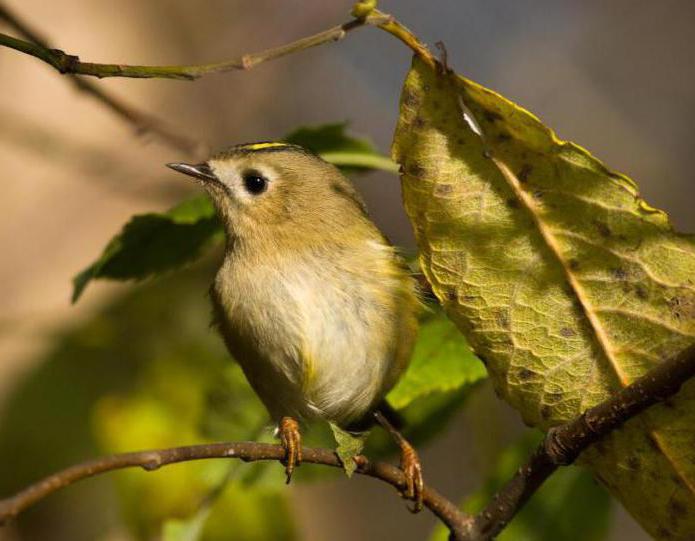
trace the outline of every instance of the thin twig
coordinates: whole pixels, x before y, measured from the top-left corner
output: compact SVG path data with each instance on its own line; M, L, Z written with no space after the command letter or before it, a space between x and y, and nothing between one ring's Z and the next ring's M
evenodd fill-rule
M159 138L165 144L194 158L201 154L203 145L182 134L176 132L166 126L159 120L150 115L137 110L100 88L92 82L71 73L67 73L76 88L98 100L116 115L133 125L138 133L151 133ZM28 41L17 40L8 36L5 37L33 50L38 51L52 51L48 40L7 7L0 3L0 19Z
M395 36L427 61L435 62L428 50L410 31L391 16L374 9L369 15L349 21L313 35L299 39L290 43L255 53L245 54L238 58L218 63L195 65L170 65L158 66L96 63L80 61L79 57L48 46L34 39L27 41L0 33L0 46L5 46L35 57L47 63L63 74L83 75L99 77L156 78L187 80L194 80L209 74L240 70L248 70L262 63L327 43L343 40L350 31L366 26L376 26Z
M550 430L546 437L527 462L504 487L497 492L483 511L474 518L464 537L467 541L483 541L491 539L498 535L547 478L560 466L572 464L583 451L636 415L653 405L674 395L686 381L695 376L695 344L678 355L662 363L628 386L619 391L615 396L588 410L574 420Z
M100 458L73 466L49 476L26 488L12 497L0 501L0 524L5 523L36 503L59 489L66 487L78 481L107 472L132 467L139 467L151 471L170 464L202 459L221 458L237 458L247 462L266 460L282 461L285 457L285 451L282 446L273 444L249 442L216 443L120 454ZM459 534L464 530L469 517L458 509L456 505L447 499L431 487L425 487L423 495L424 505L453 531ZM357 472L386 482L401 492L406 489L406 481L401 469L384 462L371 462L364 456L355 457L357 465ZM303 448L303 463L310 463L342 468L340 460L333 451L327 449Z

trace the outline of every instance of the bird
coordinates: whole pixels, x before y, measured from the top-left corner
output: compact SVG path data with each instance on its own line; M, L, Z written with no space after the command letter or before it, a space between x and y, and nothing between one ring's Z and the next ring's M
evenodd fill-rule
M281 141L233 145L212 155L207 161L198 164L168 163L167 167L196 179L209 194L226 235L225 252L210 291L215 323L231 356L239 363L248 381L277 425L277 434L284 449L287 483L302 459L300 424L320 418L351 432L375 424L385 427L401 450L400 465L406 481L402 496L415 502L411 511L422 509L423 483L421 462L413 446L401 435L384 398L407 369L416 338L421 301L416 282L400 255L372 221L361 196L340 170L306 148Z

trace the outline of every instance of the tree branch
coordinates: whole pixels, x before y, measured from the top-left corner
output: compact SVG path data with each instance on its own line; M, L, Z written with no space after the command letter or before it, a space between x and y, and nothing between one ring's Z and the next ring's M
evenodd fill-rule
M588 410L572 421L550 429L545 438L527 462L506 485L495 494L485 509L470 522L463 538L469 541L482 541L492 539L497 536L542 484L559 466L571 464L587 448L647 408L676 394L684 383L695 376L695 343L676 356L663 362L646 374L618 392L615 396Z
M223 62L198 65L168 65L163 66L114 64L82 62L78 56L66 53L62 50L50 48L39 40L26 41L0 33L0 45L19 51L39 59L50 65L62 74L94 76L99 78L112 77L141 78L159 78L185 80L194 80L209 74L240 70L248 70L262 63L327 43L343 40L349 32L364 26L375 26L395 36L433 66L435 62L426 47L405 27L392 16L373 9L367 14L313 35L280 46L255 53L249 53L237 58Z
M137 110L133 108L114 96L101 89L93 83L71 73L67 73L74 86L80 91L93 97L122 119L133 125L139 134L150 133L156 136L165 144L192 157L196 157L202 154L204 145L170 129L159 120L150 115ZM0 19L28 41L20 40L0 33L0 45L4 42L16 44L17 50L30 54L37 53L42 60L52 65L50 61L52 49L49 44L47 39L29 25L7 7L0 3Z
M424 488L423 504L451 530L451 539L458 541L486 541L498 535L541 485L559 466L571 464L583 451L631 418L653 405L674 395L686 381L695 376L695 344L675 357L664 362L608 400L588 410L572 421L551 429L543 442L516 475L493 497L485 509L475 517L465 514L454 504L431 487ZM217 443L113 455L78 464L49 476L26 488L13 496L0 501L0 525L15 517L34 504L56 491L80 480L110 471L132 467L141 467L149 471L173 463L212 458L237 458L247 462L266 460L283 461L286 451L279 445L249 442L234 443ZM355 457L358 473L382 480L402 492L405 488L405 477L400 469L383 462L371 462L364 456ZM304 448L303 462L341 468L341 462L333 451L325 449Z
M266 460L282 461L286 455L283 446L273 444L248 442L216 443L120 454L99 458L73 466L49 476L26 488L12 497L0 501L0 525L5 523L50 494L75 482L107 472L132 467L140 467L148 471L154 470L166 465L202 459L221 458L237 458L247 462ZM423 504L454 532L462 532L469 517L459 510L456 505L447 499L431 487L424 487ZM358 473L384 481L401 492L406 488L405 477L399 468L384 462L370 462L364 455L355 458ZM303 448L303 462L342 468L342 464L334 452L326 449Z

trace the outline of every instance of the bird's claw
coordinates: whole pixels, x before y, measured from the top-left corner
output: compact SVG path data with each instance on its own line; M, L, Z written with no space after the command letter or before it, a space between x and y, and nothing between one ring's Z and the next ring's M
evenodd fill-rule
M283 417L279 424L279 435L282 445L286 452L285 458L283 462L285 466L286 476L286 483L289 484L295 468L301 464L302 458L301 436L298 423L293 417Z
M414 502L413 506L407 508L413 513L417 513L421 511L423 507L423 499L424 485L421 462L414 448L408 443L404 441L401 445L401 461L400 466L405 476L406 483L406 487L402 494L403 497Z

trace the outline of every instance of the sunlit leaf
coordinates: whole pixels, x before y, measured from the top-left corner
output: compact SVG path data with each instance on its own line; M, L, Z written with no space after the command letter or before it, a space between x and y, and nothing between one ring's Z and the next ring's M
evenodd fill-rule
M577 467L562 468L548 480L496 539L500 541L555 541L562 540L601 541L606 538L609 530L611 514L611 501L606 491L594 481L588 472ZM502 452L484 487L465 501L463 505L464 510L470 513L479 513L499 488L514 475L516 471L530 455L540 440L537 434L529 434ZM448 530L438 525L431 541L447 541Z
M500 395L521 412L527 423L545 428L567 420L607 398L669 356L683 350L695 340L695 244L692 237L674 233L665 214L642 201L632 180L612 171L575 144L560 141L537 118L497 94L461 77L434 71L417 59L405 82L393 154L404 170L402 177L406 209L415 229L423 269L437 296L480 358L484 360ZM659 539L692 537L695 530L695 381L690 381L674 398L645 412L584 453L581 458L651 534Z
M486 369L469 348L464 337L456 327L440 310L436 309L433 313L429 314L421 324L416 345L409 368L404 376L388 396L389 403L396 409L402 409L418 398L437 392L450 392L474 384L487 377Z
M356 464L353 458L361 454L363 450L368 433L359 433L353 434L342 429L333 423L329 423L331 428L337 445L336 449L336 453L342 462L343 468L347 476L351 477L356 468Z

